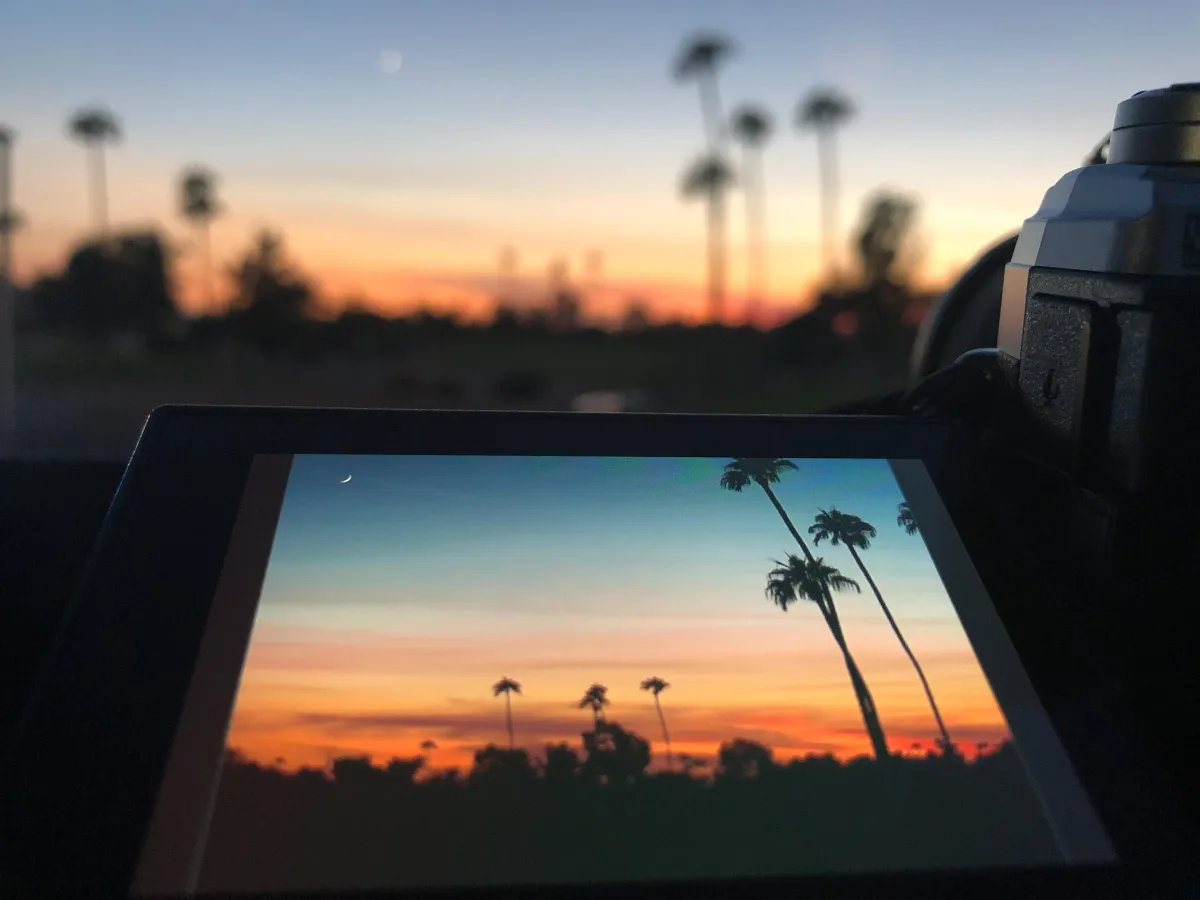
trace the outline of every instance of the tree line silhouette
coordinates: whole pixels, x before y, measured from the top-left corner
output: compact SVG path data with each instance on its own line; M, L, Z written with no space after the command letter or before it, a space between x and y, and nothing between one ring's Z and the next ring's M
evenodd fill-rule
M535 752L517 745L512 699L523 694L522 683L505 675L491 686L493 697L504 697L505 748L492 742L476 750L469 771L428 766L436 741L421 742L422 755L375 764L366 756L341 755L323 769L285 770L285 759L268 766L227 750L199 885L206 892L588 882L656 878L750 877L818 872L1053 864L1062 859L1012 742L978 745L970 761L952 740L925 675L863 557L877 533L868 522L832 507L819 510L808 530L812 543L843 546L856 564L923 686L938 734L935 750L896 752L889 747L878 710L842 629L835 594L861 587L812 551L772 487L798 465L784 458L732 458L721 470L719 487L736 493L759 486L799 547L766 574L766 594L784 613L802 600L815 606L842 654L873 753L848 760L812 753L783 762L762 742L735 736L717 746L715 762L683 753L676 764L660 695L671 685L658 675L643 679L638 687L653 696L667 765L653 770L652 742L609 718L608 686L593 682L575 705L592 716L577 745L550 742ZM912 508L901 501L895 523L910 536L920 533Z
M786 875L809 872L1047 864L1060 861L1056 846L1011 743L986 748L970 761L955 751L842 761L828 754L781 761L762 743L737 737L720 745L710 774L695 769L650 771L650 742L611 720L582 733L580 745L548 744L535 758L526 750L488 745L476 751L471 769L427 771L426 757L395 758L376 766L367 757L336 757L327 770L261 765L231 748L224 763L200 878L200 891L270 891L321 888L368 888Z

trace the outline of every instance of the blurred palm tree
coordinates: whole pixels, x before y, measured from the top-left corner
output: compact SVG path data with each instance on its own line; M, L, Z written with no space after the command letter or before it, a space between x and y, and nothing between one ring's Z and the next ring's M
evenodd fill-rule
M766 227L765 190L763 170L763 147L772 134L773 123L770 114L763 108L750 104L743 104L734 111L732 118L732 132L742 146L742 184L746 210L747 257L747 304L753 307L765 300L767 263L766 256Z
M951 748L951 740L930 686L923 669L903 634L891 610L859 553L870 548L871 542L877 535L876 528L859 517L832 508L820 510L809 530L815 545L826 539L833 546L840 544L846 547L868 583L893 632L913 667L920 681L938 728L943 749L947 751Z
M835 88L821 87L813 90L798 104L796 111L796 123L799 128L814 132L817 142L821 192L823 256L826 277L832 278L836 271L836 251L839 231L838 216L839 207L836 135L838 130L856 112L851 101Z
M720 156L704 155L694 161L685 173L681 186L681 193L686 198L703 198L707 204L708 286L708 317L710 322L717 323L723 321L726 290L727 226L726 193L735 180L732 169Z
M0 456L12 454L14 450L16 427L15 332L15 295L12 283L12 260L11 249L12 235L21 225L21 215L11 208L11 149L15 134L6 127L0 124Z
M804 600L814 603L818 608L844 659L873 751L877 759L889 758L890 752L873 701L864 679L849 649L832 594L844 590L862 591L858 583L842 574L819 557L805 558L789 553L785 562L775 561L776 568L769 572L765 594L784 611L797 602Z
M120 124L112 113L99 107L79 110L69 121L68 126L71 136L82 142L88 151L92 197L92 209L93 227L98 234L103 235L107 230L108 219L106 174L105 169L104 146L107 142L116 142L121 136Z
M22 225L22 217L11 205L11 150L15 137L14 132L0 123L0 278L9 278L11 273L11 235Z
M666 752L668 768L673 769L673 763L670 739L664 714L661 706L660 695L662 691L670 687L669 683L657 676L653 676L642 681L640 685L640 690L652 692L663 735Z
M898 506L897 525L905 530L907 534L912 535L916 534L919 529L917 521L908 501L902 501Z
M722 143L724 122L717 75L720 66L732 55L734 48L730 39L718 34L705 34L694 36L685 41L673 66L675 78L680 82L695 81L699 90L702 115L709 153L716 153Z
M513 722L511 712L511 697L512 693L521 694L521 687L519 683L512 679L505 677L493 685L493 696L499 696L503 694L505 698L506 720L506 726L509 739L510 751L515 745Z
M590 686L585 692L578 704L578 709L590 709L593 713L595 726L597 730L605 718L603 710L610 702L607 697L607 687L598 683Z
M215 195L216 178L212 172L202 167L193 166L183 172L180 183L180 214L196 227L202 255L205 300L210 310L214 307L215 302L213 278L213 266L211 246L211 223L222 211Z

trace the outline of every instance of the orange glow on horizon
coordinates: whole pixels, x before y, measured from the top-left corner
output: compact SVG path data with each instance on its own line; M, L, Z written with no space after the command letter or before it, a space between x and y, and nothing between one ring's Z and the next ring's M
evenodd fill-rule
M459 248L440 246L437 253L421 254L419 266L371 239L356 247L347 235L332 244L323 243L329 232L282 228L289 258L310 279L319 298L319 315L334 315L348 308L360 308L391 316L407 315L423 309L474 322L491 317L501 285L499 273L489 267L494 251L473 241ZM585 319L602 323L619 321L633 300L645 304L654 321L700 322L705 314L706 286L703 265L696 258L702 247L671 245L661 247L632 245L625 247L626 261L617 255L598 284L576 279L573 286L583 295ZM750 304L744 292L744 276L740 269L740 247L732 247L727 321L772 326L808 308L822 281L814 259L807 264L785 263L789 248L778 248L772 292L758 304ZM176 249L173 277L177 300L185 314L195 316L220 311L231 290L226 273L230 263L244 253L252 230L221 227L214 236L214 255L218 262L215 278L215 308L208 302L205 277L191 248L194 236L181 228L166 235ZM54 228L18 235L15 275L19 284L61 270L71 249L87 235ZM913 287L919 291L938 291L951 281L981 247L925 267ZM531 307L544 304L548 279L538 266L526 266L514 281L519 306ZM548 261L553 253L540 254Z
M528 659L526 666L480 656L496 643L487 636L453 638L390 637L351 631L273 626L253 643L227 743L253 760L291 770L303 767L324 768L337 756L369 756L378 765L397 757L425 756L430 770L470 769L475 751L489 744L507 747L503 698L492 698L482 667L510 666L528 672L523 694L512 698L515 741L537 759L547 745L563 742L581 750L581 733L592 728L592 715L576 705L596 661L586 656L588 640L556 638L552 632L501 641L509 660ZM678 643L694 656L666 659L672 687L661 696L675 754L688 753L715 764L719 745L739 737L764 743L782 761L811 754L830 754L844 760L871 752L837 648L819 632L736 625L719 628L674 628ZM969 757L979 743L995 745L1011 737L974 656L963 650L938 650L935 644L921 654L955 741ZM896 659L891 647L861 640L856 655L871 685L892 751L933 750L936 733L928 705L916 687L906 660ZM636 689L641 655L664 640L662 633L626 634L622 657L604 677L611 690L607 718L651 741L655 769L664 766L665 748L651 696ZM780 660L795 661L795 683L778 682ZM433 740L437 749L422 750L422 743Z

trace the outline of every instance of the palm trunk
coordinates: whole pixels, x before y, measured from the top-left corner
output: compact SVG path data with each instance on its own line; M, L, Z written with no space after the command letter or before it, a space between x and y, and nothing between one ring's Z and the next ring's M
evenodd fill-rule
M840 619L831 598L826 597L824 603L820 604L822 613L831 632L842 653L853 688L858 699L864 723L873 752L877 760L888 759L891 755L872 695L850 651L840 624Z
M708 316L711 323L717 324L723 322L726 278L725 265L726 235L726 213L723 187L715 187L709 193L708 254L709 305Z
M929 684L921 666L902 633L900 628L872 577L854 546L846 545L873 592L890 626L917 673L934 716L940 733L944 752L951 748L950 738Z
M822 238L824 262L826 277L832 281L836 271L836 246L838 227L838 189L836 165L836 143L834 129L827 126L820 129L817 134L818 162L820 171L822 218Z
M93 206L93 224L98 235L102 237L107 234L107 203L104 149L102 141L95 140L90 144L89 153L91 186L93 194L92 200Z
M747 307L754 308L764 299L766 262L765 255L765 196L763 188L761 148L747 147L743 162L744 193L746 208L747 261Z
M654 698L666 749L667 760L669 769L673 769L673 763L670 739L663 711L661 705L659 696L655 694Z
M848 648L831 594L825 589L819 605L822 613L839 647L843 653L852 684L875 755L879 759L887 758L890 754L883 729L870 691ZM762 488L810 563L814 561L813 554L768 484L760 481Z
M758 483L771 502L787 528L802 550L808 562L812 563L815 559L809 548L787 513L769 485L764 481Z
M211 243L211 220L206 218L199 224L202 259L205 303L209 314L215 314L215 295Z
M710 152L716 153L722 141L722 115L719 86L714 73L710 72L698 78L698 86L708 148Z
M509 740L510 750L515 748L514 732L511 711L511 692L505 692L506 702L506 724Z

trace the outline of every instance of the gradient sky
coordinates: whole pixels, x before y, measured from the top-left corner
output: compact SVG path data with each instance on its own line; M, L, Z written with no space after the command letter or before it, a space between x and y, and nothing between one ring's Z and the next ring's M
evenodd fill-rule
M175 213L174 180L184 164L203 162L220 173L227 213L215 230L217 256L230 260L263 224L283 228L295 253L335 301L358 295L390 309L416 298L478 310L493 289L498 247L518 247L523 274L540 281L551 258L566 257L577 272L587 250L602 250L606 259L602 305L638 293L673 315L699 311L703 267L702 212L676 198L680 170L702 145L698 97L667 78L669 62L686 33L717 28L736 38L741 52L724 73L724 98L762 102L786 125L766 153L773 304L791 304L808 288L817 263L815 147L789 127L796 98L817 82L836 82L854 97L862 113L843 135L844 219L848 224L866 194L882 184L919 194L929 279L941 279L1034 212L1046 188L1080 161L1111 124L1115 102L1138 90L1195 78L1200 6L1188 0L1162 0L1151 18L1136 4L1103 9L1082 0L977 4L852 0L822 5L791 0L607 0L346 0L126 0L118 5L81 0L29 0L6 8L0 67L0 120L18 130L14 200L30 219L17 244L17 274L24 278L55 263L87 227L84 153L64 136L67 113L84 104L106 103L121 117L128 138L110 154L112 219L121 225L159 221L187 240ZM401 51L405 63L396 76L380 72L380 54ZM742 285L742 253L733 253L732 285ZM741 242L740 204L734 204L732 240Z
M503 704L489 689L503 675L519 680L525 692L513 702L518 743L535 750L562 739L577 745L590 716L575 705L589 684L599 681L609 687L611 717L660 744L651 697L637 689L641 679L657 674L672 683L663 696L675 750L712 758L719 742L739 736L764 741L784 758L809 752L855 755L869 750L843 661L816 608L806 603L783 613L763 596L771 561L797 549L759 488L737 495L718 488L723 459L301 456L292 470L228 743L260 759L323 765L330 754L416 755L423 740L434 739L433 766L467 765L475 748L505 738ZM865 559L925 669L953 738L966 746L1005 739L1009 732L921 540L895 526L900 493L885 460L799 460L800 471L786 475L777 495L799 525L806 526L819 506L835 505L875 523L880 533ZM837 598L850 645L872 689L894 750L935 738L933 718L917 680L872 596L846 594ZM846 550L823 546L818 552L849 575L858 575Z

